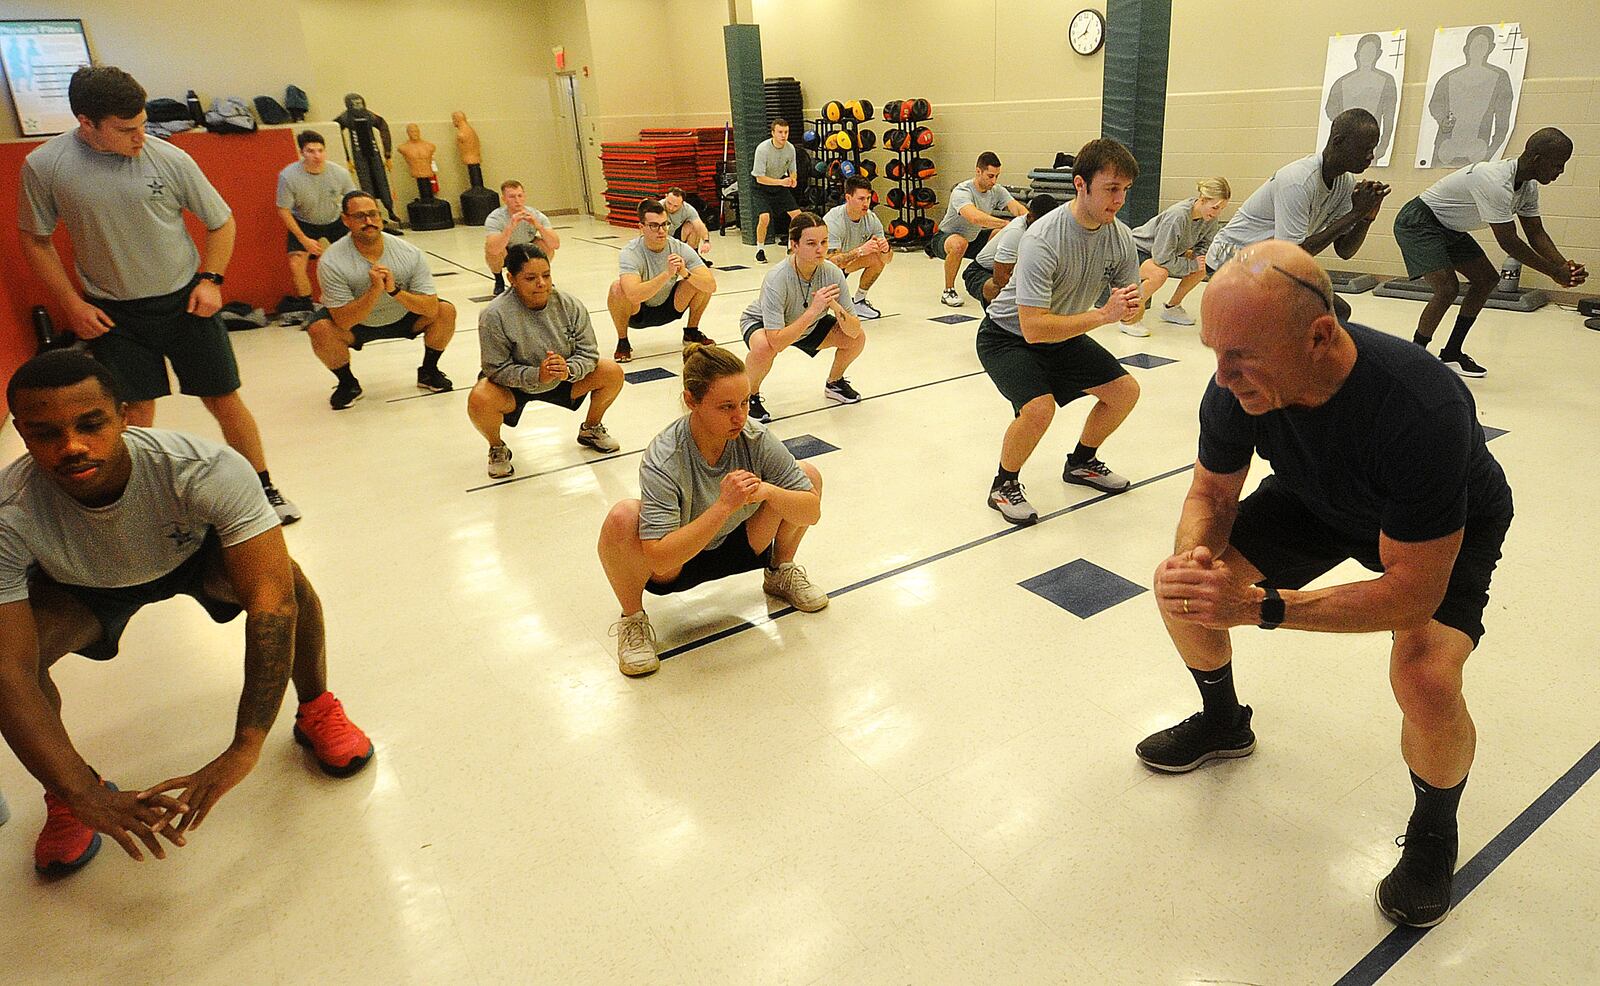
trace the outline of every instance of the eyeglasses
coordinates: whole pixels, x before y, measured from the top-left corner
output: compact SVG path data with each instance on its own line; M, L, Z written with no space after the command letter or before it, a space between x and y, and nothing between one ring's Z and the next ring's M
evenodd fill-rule
M1247 248L1234 254L1233 260L1238 263L1251 273L1259 275L1269 269L1282 275L1316 296L1325 311L1332 313L1333 309L1332 301L1320 286L1291 272L1280 265L1268 262L1265 258L1257 258L1253 250Z
M377 219L381 218L381 212L375 209L357 212L349 212L343 213L348 217L365 220Z
M665 231L669 229L670 224L666 222L646 222L642 225L646 230L657 231Z

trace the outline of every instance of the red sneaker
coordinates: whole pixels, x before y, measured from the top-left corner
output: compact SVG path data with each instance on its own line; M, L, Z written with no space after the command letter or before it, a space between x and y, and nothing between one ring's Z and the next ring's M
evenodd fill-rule
M370 739L346 717L341 703L329 692L324 692L320 697L299 706L293 731L295 740L312 751L323 771L334 777L347 777L361 770L372 757L375 751Z
M100 834L80 821L66 803L46 791L44 797L47 809L46 822L36 842L35 851L35 868L38 873L47 877L60 877L73 873L91 861L101 848L102 838ZM114 784L103 782L110 790L118 790Z

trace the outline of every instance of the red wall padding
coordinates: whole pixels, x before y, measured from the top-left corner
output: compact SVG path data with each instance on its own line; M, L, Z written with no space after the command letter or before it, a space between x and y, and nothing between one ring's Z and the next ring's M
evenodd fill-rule
M270 311L292 286L285 260L283 227L274 207L277 172L298 158L292 128L274 128L247 134L226 135L203 133L177 135L172 142L191 154L233 211L239 233L223 292L226 301L238 300ZM0 283L0 382L9 379L10 374L36 350L29 312L34 305L45 304L59 327L65 324L61 311L24 260L18 244L17 207L22 160L42 141L0 142ZM64 230L57 230L56 243L70 274L73 270L72 255ZM203 225L189 216L191 233L203 233ZM0 394L0 415L6 410Z

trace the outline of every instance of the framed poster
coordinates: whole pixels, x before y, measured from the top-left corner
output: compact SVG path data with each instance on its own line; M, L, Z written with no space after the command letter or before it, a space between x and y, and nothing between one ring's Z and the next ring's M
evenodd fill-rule
M71 76L78 68L91 63L82 20L0 20L0 61L17 115L22 136L50 136L68 131L78 125L68 103L68 86Z
M1334 117L1349 109L1362 108L1372 113L1379 123L1380 141L1374 152L1374 167L1387 167L1390 162L1404 75L1406 31L1396 30L1356 35L1337 35L1329 39L1322 92L1317 147L1325 147Z
M1427 86L1426 102L1419 129L1416 167L1456 169L1473 163L1499 159L1514 126L1530 43L1516 21L1499 24L1438 29L1435 35Z

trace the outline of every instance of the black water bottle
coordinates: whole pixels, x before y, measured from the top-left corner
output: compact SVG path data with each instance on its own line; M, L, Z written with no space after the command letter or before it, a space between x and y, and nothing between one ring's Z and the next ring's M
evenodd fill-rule
M187 90L186 103L191 118L196 127L204 127L206 122L205 113L195 90Z
M44 350L51 347L55 339L55 334L52 319L44 305L36 305L31 308L31 319L40 350Z

